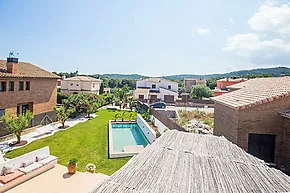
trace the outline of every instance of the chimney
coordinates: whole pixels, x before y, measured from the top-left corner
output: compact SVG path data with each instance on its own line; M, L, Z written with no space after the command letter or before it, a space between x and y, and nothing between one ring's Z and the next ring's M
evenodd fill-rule
M284 77L285 75L284 74L280 74L280 77Z
M8 56L10 57L7 58L7 62L6 66L7 64L7 69L8 73L15 74L19 73L18 72L18 58Z

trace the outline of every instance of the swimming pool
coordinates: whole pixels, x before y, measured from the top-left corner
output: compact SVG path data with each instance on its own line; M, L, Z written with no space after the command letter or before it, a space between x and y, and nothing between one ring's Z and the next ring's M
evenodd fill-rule
M129 146L134 146L143 145L143 147L146 147L149 143L149 142L139 127L136 123L119 123L115 124L112 124L112 126L113 148L114 152L124 152L124 147Z

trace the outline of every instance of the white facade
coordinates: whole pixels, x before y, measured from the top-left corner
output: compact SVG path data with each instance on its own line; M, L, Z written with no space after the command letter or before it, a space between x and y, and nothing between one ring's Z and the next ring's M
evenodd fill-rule
M100 87L102 82L101 80L90 77L84 76L75 76L77 77L73 77L65 79L61 81L61 92L70 93L90 93L99 94Z
M178 97L178 84L179 83L168 80L160 78L150 78L146 79L140 80L136 82L136 89L133 94L134 98L137 98L141 100L150 100L151 102L160 101L171 102L175 101Z

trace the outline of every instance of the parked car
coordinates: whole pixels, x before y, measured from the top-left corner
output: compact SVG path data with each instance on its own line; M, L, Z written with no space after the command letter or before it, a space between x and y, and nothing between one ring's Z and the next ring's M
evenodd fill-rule
M166 108L166 103L164 102L157 102L150 105L151 109L152 107L155 108Z

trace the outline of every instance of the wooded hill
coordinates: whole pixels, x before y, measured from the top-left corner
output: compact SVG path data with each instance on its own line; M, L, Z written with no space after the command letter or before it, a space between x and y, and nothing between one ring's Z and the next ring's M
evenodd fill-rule
M263 74L268 74L274 77L278 77L282 74L286 75L290 75L290 68L284 67L277 67L273 68L260 68L249 70L243 70L220 74L209 74L205 75L191 74L184 74L176 75L162 76L163 78L177 80L181 80L185 78L210 78L229 77L244 77L251 74L258 74L256 75ZM135 79L135 80L144 78L149 76L147 76L136 74L104 74L99 76L104 77L113 78L117 78L123 79L121 78L128 79Z

